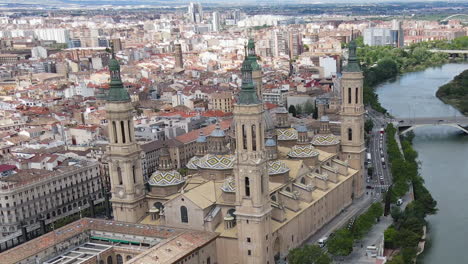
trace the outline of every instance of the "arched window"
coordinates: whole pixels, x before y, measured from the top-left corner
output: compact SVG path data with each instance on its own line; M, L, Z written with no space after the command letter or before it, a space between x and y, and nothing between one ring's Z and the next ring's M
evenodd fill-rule
M359 89L359 88L356 87L355 92L355 103L358 104L358 103L359 95L358 97L359 91L358 93Z
M304 177L300 179L302 180L300 181L302 185L303 183L305 186L306 182Z
M123 183L122 172L120 167L117 167L117 171L118 177L119 185L122 185Z
M129 138L129 142L133 141L132 140L132 136L130 135L132 135L131 126L131 122L132 121L128 120L128 128Z
M245 177L245 195L249 197L250 195L250 182L249 177Z
M100 260L99 263L100 264L105 264L104 260Z
M112 124L113 124L113 128L114 142L117 143L118 143L117 130L116 125L116 121L113 121Z
M252 150L255 151L256 151L257 146L256 145L256 126L254 125L253 124L251 128L252 144Z
M113 263L112 258L113 257L109 256L107 258L107 264L112 264Z
M132 167L133 179L134 183L136 183L136 168L134 164Z
M246 151L247 147L247 140L246 129L245 125L242 125L242 139L243 149L245 149Z
M160 213L161 211L164 207L161 202L155 202L153 205L154 207L160 210Z
M116 255L116 260L117 264L123 264L123 257L119 254Z
M284 189L288 192L291 192L291 188L289 186Z
M121 125L122 139L122 143L126 143L126 138L125 134L124 121L121 121Z
M351 88L348 88L348 104L351 104L352 100L351 97L352 93Z
M276 196L272 195L274 196L271 196L271 200L276 202L277 201Z
M126 261L128 261L132 259L132 256L128 255L126 257Z
M227 213L228 214L232 216L233 218L234 216L234 221L236 219L235 210L236 209L229 209Z
M350 128L348 128L348 140L351 141L352 141L352 129Z
M188 223L188 215L187 208L185 206L181 206L180 208L181 218L181 222L186 223Z

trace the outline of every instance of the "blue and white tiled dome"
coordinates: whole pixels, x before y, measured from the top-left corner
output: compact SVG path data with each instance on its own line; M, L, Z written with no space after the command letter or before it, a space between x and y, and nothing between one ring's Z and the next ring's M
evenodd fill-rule
M292 128L287 128L285 129L277 129L276 131L278 140L280 141L293 140L297 140L298 138L298 133L296 129Z
M308 144L309 145L297 145L293 146L288 154L289 157L294 158L308 158L315 157L319 155L319 153L313 146Z
M276 175L285 173L289 171L290 170L283 161L275 160L273 161L269 161L268 164L268 174L271 175Z
M160 170L155 172L151 175L151 176L148 182L151 186L156 186L160 187L177 185L182 183L186 181L178 171L174 170L164 171Z
M233 169L234 165L234 156L228 154L224 155L220 155L208 154L199 159L198 162L197 166L202 169L206 169L223 170Z
M193 170L197 170L198 169L198 165L197 167L200 158L196 156L193 157L187 162L186 167L189 169Z
M225 179L221 188L224 192L231 193L235 193L236 189L235 181L233 177L229 177Z

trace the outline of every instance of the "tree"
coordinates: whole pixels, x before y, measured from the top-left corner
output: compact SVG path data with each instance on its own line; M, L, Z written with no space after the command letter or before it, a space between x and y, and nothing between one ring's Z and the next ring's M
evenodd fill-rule
M290 113L295 117L297 116L297 111L295 106L294 105L290 105L288 111Z
M311 101L307 101L304 105L304 113L309 114L313 114L315 106L314 108L314 106L312 102Z
M316 245L305 245L304 247L292 249L288 255L288 262L291 264L330 264L331 262L330 258L321 248Z
M313 113L312 117L315 119L319 118L318 117L318 107L315 107Z
M350 231L347 229L339 229L333 237L329 239L327 248L330 253L336 256L345 256L349 255L352 251L353 242L353 238Z
M393 257L393 259L386 263L389 264L406 264L406 263L402 256L400 255L396 255L398 256Z
M301 105L297 105L296 109L297 115L299 115L303 113L303 109Z
M365 128L364 126L366 133L370 133L372 130L374 126L374 125L373 121L371 119L367 119L365 122Z
M385 241L384 240L385 246L385 248L390 248L392 249L397 248L397 239L398 231L393 227L395 226L390 226L390 227L386 229L384 233L384 237Z
M400 208L396 206L392 208L390 213L394 221L394 222L398 222L403 215L403 213Z

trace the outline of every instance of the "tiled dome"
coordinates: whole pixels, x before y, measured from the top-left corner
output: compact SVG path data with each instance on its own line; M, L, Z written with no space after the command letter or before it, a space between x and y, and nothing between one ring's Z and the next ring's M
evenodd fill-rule
M339 144L339 140L335 135L331 134L321 135L320 134L314 136L312 142L311 142L313 145L322 146L334 145Z
M288 154L289 157L294 158L306 158L315 157L319 155L319 152L311 145L297 145L293 146Z
M235 181L233 177L229 177L225 179L221 188L224 192L233 193L235 193L236 189Z
M192 157L187 163L186 166L188 169L197 170L198 168L197 164L198 164L200 158L196 156Z
M291 140L297 140L298 138L298 134L295 128L287 128L285 129L277 129L276 131L278 140L280 141Z
M184 182L185 180L180 173L175 170L172 170L168 171L157 171L152 174L148 182L151 186L161 186L159 187L166 186L171 186L180 184Z
M268 138L265 143L265 146L268 147L275 147L276 145L276 143L274 139L272 138Z
M268 164L268 174L271 175L276 175L285 173L289 171L290 170L286 165L284 162L277 160L273 161L269 161Z
M234 165L234 156L232 155L221 155L207 154L199 159L197 165L199 168L206 169L222 170L233 169Z

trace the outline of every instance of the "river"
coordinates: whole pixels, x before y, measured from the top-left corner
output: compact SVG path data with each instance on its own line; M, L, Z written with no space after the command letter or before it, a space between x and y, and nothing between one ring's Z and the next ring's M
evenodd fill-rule
M420 172L425 181L426 186L438 203L438 213L427 218L429 225L429 240L428 247L418 262L426 264L455 263L468 263L466 248L468 241L468 212L466 205L468 198L468 136L460 134L459 130L450 127L438 126L415 128L414 148L418 151L421 164ZM393 80L380 85L376 90L382 105L395 117L437 117L461 115L459 111L439 100L435 95L438 87L448 82L468 67L468 63L455 64L450 63L439 67L429 68L423 71L404 74Z

